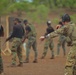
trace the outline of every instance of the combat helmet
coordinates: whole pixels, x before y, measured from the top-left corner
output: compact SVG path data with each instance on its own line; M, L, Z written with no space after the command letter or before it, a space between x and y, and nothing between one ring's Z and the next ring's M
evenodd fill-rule
M70 16L68 14L64 14L62 17L62 22L70 22L71 20Z

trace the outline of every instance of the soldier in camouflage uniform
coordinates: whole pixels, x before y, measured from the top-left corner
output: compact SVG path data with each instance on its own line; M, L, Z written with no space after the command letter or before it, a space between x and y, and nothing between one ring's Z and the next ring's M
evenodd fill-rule
M18 66L22 67L20 66L24 66L23 65L22 61L23 63L22 58L22 39L24 36L24 29L20 22L21 21L17 18L15 18L14 22L15 26L14 24L13 29L11 36L10 34L10 38L9 36L6 40L7 41L11 39L13 39L11 48L12 56L12 64L9 66L13 67L16 66L16 55L17 55L19 59L19 63Z
M4 75L3 70L4 72L3 65L1 53L1 37L5 36L4 35L4 31L3 26L0 26L0 74L3 75Z
M62 46L64 57L66 55L66 51L65 47L66 41L66 37L65 36L61 34L59 37L59 38L57 46L57 55L59 55L60 51L60 47ZM58 29L64 26L60 20L59 25L57 25L56 29Z
M69 53L68 54L65 68L65 74L63 75L76 75L76 25L74 24L70 24L70 22L71 20L69 15L68 14L64 14L62 17L62 21L64 25L64 27L59 29L58 29L52 33L47 35L46 38L49 37L49 38L53 38L57 36L59 35L57 34L64 34L66 36L66 40L68 44L68 46L72 47L71 48ZM45 38L40 38L43 39Z
M51 51L51 56L52 54L51 59L54 59L54 52L53 47L54 49L53 39L46 38L45 41L44 47L44 51L42 56L41 59L44 59L47 53L48 49L48 47L49 47ZM44 36L45 36L54 31L54 30L51 26L51 21L48 21L47 23L48 29L47 27L46 32Z
M35 57L33 63L37 63L37 57L38 53L37 52L37 48L36 35L37 35L34 25L30 24L29 24L27 20L24 20L25 28L26 33L25 34L25 40L27 37L28 40L26 44L26 61L25 59L24 63L29 63L29 55L31 47L32 47L35 53Z

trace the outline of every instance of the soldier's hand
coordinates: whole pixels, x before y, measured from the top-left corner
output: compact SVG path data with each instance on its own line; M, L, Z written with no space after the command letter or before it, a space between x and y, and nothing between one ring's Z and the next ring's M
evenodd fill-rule
M4 41L7 42L9 40L7 39Z
M56 29L58 29L62 26L58 25L57 24Z
M42 41L44 41L45 37L43 36L41 36L40 39Z
M22 43L26 42L24 41L26 40L22 40Z

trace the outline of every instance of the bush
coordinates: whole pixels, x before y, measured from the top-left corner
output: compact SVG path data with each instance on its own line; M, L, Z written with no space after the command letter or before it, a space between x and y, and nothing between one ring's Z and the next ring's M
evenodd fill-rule
M34 22L39 24L45 22L43 21L47 20L48 15L49 11L49 7L48 9L45 5L40 5L36 7L32 6L34 7L31 7L31 11L33 9L34 10L36 10L31 12L30 11L28 12L27 13L27 17L31 19L33 23L34 23Z
M72 14L74 15L71 15L71 18L74 23L76 23L76 14Z
M54 18L52 22L55 24L58 24L59 20L58 18L55 18L55 20Z

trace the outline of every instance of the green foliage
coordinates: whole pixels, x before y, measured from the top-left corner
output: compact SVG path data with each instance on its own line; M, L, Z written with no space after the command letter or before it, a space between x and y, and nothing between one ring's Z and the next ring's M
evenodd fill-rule
M29 4L25 2L18 2L14 3L8 7L8 11L11 12L17 11L18 10L25 11L26 10L27 11L28 10L28 6ZM26 8L26 6L27 6L27 7Z
M49 5L50 8L57 7L65 7L72 8L76 8L76 0L33 0L33 3L37 5L42 4L46 5L48 7Z
M59 21L58 18L54 18L52 22L55 24L58 24Z
M37 8L37 10L38 16L41 21L46 20L48 16L49 10L46 6L42 5L39 5Z
M72 14L74 15L71 15L71 18L74 23L76 23L76 14Z
M5 14L13 13L14 12L19 12L17 14L21 15L21 14L23 11L26 12L26 18L30 20L31 22L40 23L44 23L44 21L46 21L48 17L48 15L51 9L52 12L52 9L54 13L57 9L58 11L58 8L72 8L70 9L76 8L76 0L32 0L32 2L30 2L27 0L0 0L0 16L4 15ZM54 22L55 23L59 22L58 21L55 17ZM75 14L74 16L71 16L73 20L75 20L75 16L76 18ZM59 14L62 15L62 13Z
M5 13L7 8L8 8L10 2L8 1L10 0L0 0L0 16L4 14Z
M31 17L32 22L39 23L44 23L42 22L46 20L48 16L49 10L45 5L40 5L36 7L34 6L30 8L33 9L31 8L36 9L32 12L28 12L27 15L30 19Z

